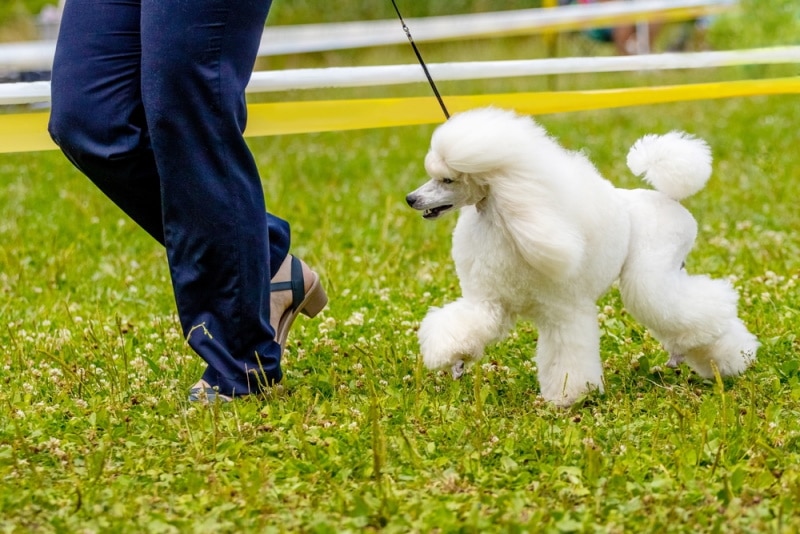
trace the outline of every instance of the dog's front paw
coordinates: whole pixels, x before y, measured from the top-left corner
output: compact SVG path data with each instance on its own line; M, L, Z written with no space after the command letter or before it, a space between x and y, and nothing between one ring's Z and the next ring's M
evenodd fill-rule
M472 302L461 298L441 308L431 307L421 323L418 333L420 348L425 366L430 369L438 369L452 367L460 362L467 363L477 361L482 357L485 345L499 337L507 323L505 321L507 317L502 309L494 308L483 302Z
M452 368L460 364L463 372L463 362L473 360L474 356L465 351L464 340L466 336L459 332L456 323L449 321L447 315L443 313L441 308L432 308L421 324L418 333L420 348L424 364L429 369L434 369ZM456 371L452 371L454 378Z
M465 356L456 352L453 352L451 347L444 346L436 340L427 339L427 340L420 339L420 346L424 364L426 368L433 370L447 368L452 368L460 363L463 367Z
M459 361L452 365L451 370L451 375L453 380L457 380L461 378L465 371L465 365L464 361Z
M589 365L578 368L573 368L562 366L546 366L539 362L539 379L542 398L560 407L569 407L581 398L595 391L604 392L602 369L598 358L595 365ZM590 362L595 364L595 359Z
M679 353L670 352L668 361L665 363L666 367L673 369L677 369L680 365L685 360L685 356L683 354Z
M543 386L541 392L542 398L560 408L568 408L581 398L596 391L602 393L604 390L602 383L594 384L587 382L582 383L576 382L564 384L559 388Z

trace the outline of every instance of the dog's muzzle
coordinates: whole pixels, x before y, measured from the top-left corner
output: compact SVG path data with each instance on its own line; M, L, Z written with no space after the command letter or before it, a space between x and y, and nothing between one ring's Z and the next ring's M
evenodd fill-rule
M445 212L453 208L453 204L446 204L438 206L424 208L419 206L419 197L412 193L406 196L406 201L409 206L414 209L423 211L423 218L428 219L435 219Z
M406 201L409 206L414 209L418 209L416 205L418 201L418 197L413 193L409 193L406 197Z

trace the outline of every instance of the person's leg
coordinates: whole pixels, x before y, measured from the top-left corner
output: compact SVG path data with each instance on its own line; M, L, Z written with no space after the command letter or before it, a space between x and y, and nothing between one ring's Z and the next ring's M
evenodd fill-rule
M632 41L635 35L635 26L629 25L624 26L620 26L613 28L613 37L612 37L615 47L617 55L631 55L635 49L635 45Z
M141 99L141 67L140 0L99 2L95 0L68 0L62 20L53 71L51 122L49 126L52 137L71 161L137 223L163 244L164 240L160 179L151 147L148 128ZM270 276L280 276L279 269L287 256L289 245L289 227L284 221L267 213ZM279 292L275 309L282 310L288 305L283 303L285 295ZM213 369L205 374L214 375Z
M141 97L141 69L140 0L119 1L69 0L65 6L60 26L52 76L52 102L49 129L52 137L69 159L133 220L160 242L164 244L160 182L152 150ZM285 259L288 248L288 231L286 222L268 213L269 242L273 248L270 255L270 272L273 277Z
M161 182L165 242L181 324L191 346L210 364L203 379L226 395L240 395L258 391L261 385L281 380L280 349L270 325L270 272L276 272L288 252L289 236L288 223L269 241L263 191L255 162L242 136L246 120L244 91L250 77L269 7L270 0L142 0L142 95L152 148Z
M114 202L153 237L163 243L163 234L159 178L151 151L141 99L140 84L141 43L139 31L140 0L121 1L67 0L59 30L51 83L52 102L49 129L52 137L68 158Z

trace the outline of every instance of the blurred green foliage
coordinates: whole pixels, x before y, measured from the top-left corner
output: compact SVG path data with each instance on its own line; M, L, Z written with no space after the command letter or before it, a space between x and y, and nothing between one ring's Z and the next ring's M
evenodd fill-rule
M713 48L722 49L794 44L800 41L800 0L740 0L738 8L714 18L708 33L708 39ZM275 25L382 19L393 18L395 14L391 0L377 0L369 2L339 2L334 9L321 9L318 0L277 0L273 3L269 23ZM501 2L489 0L434 0L426 2L413 2L409 0L396 0L404 17L408 18L463 13L532 8L542 6L543 0L505 0ZM35 16L48 4L55 5L59 0L0 0L0 28L28 26L28 32Z
M369 2L358 2L340 3L330 9L320 9L320 3L315 0L302 0L298 1L278 0L273 2L270 20L272 24L294 24L359 20L371 20L388 18L396 16L390 0L377 0ZM541 7L541 0L530 1L520 0L506 0L502 2L493 2L489 0L435 0L427 2L413 2L409 0L398 0L398 6L404 17L417 17L461 13ZM25 18L37 15L46 4L56 5L59 0L0 0L0 26L14 24Z
M318 0L300 0L296 1L276 0L271 7L270 24L294 24L359 20L372 20L392 18L396 16L391 0L376 0L369 2L340 2L332 9L321 9ZM489 0L433 0L425 2L406 0L395 0L404 18L444 15L462 13L534 8L542 6L542 0L505 0L501 2Z
M391 0L377 0L370 2L355 2L339 3L332 9L320 9L320 3L316 0L302 0L298 1L278 0L273 2L271 18L280 19L282 24L291 24L356 20L368 20L392 17L395 15ZM542 1L508 0L499 2L488 0L436 0L425 2L413 2L409 0L398 0L398 5L404 17L415 17L472 12L530 8L541 6ZM8 23L19 17L38 14L46 4L57 4L58 0L1 0L0 5L0 24Z
M38 14L44 6L48 4L57 5L57 0L3 0L0 4L0 24L7 23L21 17Z
M709 40L714 48L746 48L795 44L800 42L800 1L796 0L748 0L740 0L738 8L719 16L714 20L709 32Z
M36 25L36 17L47 4L57 5L58 0L0 0L0 42L25 40L37 38L39 35Z

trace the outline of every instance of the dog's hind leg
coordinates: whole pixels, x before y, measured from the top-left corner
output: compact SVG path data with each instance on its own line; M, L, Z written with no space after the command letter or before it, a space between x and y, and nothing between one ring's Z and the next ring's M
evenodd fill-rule
M662 262L646 255L638 255L636 261L629 261L623 271L620 281L620 288L625 306L632 315L649 329L671 355L668 364L676 366L683 360L702 377L713 378L716 369L723 377L742 373L754 360L759 344L737 315L738 294L728 282L703 275L690 275L673 262Z
M670 362L677 365L681 358L700 375L707 378L714 376L715 369L723 376L740 374L754 361L759 343L739 318L737 310L738 295L729 282L702 275L689 275L684 268L684 261L694 242L696 235L696 221L682 205L654 192L638 190L624 193L630 200L629 208L632 222L629 254L620 276L620 290L626 307L634 317L647 327L671 355Z
M421 323L418 334L424 364L430 369L450 367L460 362L478 360L482 355L486 345L503 337L512 325L511 319L501 305L492 302L471 300L462 297L440 308L432 307Z
M582 396L592 390L603 391L603 379L602 366L599 351L599 332L596 307L592 302L578 309L570 309L567 317L561 322L551 320L537 321L537 327L539 333L536 356L542 398L559 406L569 406Z

